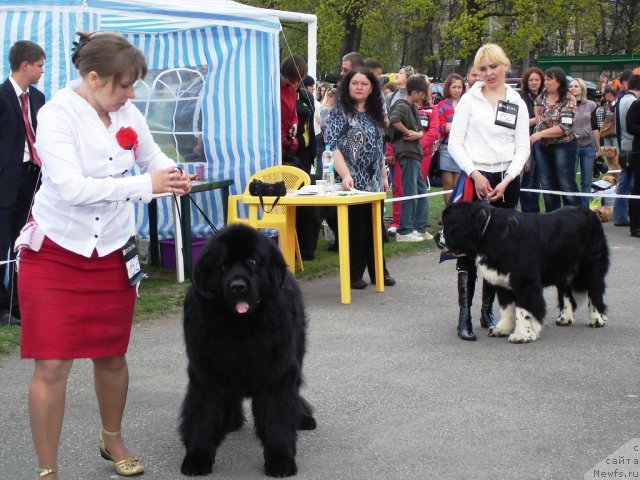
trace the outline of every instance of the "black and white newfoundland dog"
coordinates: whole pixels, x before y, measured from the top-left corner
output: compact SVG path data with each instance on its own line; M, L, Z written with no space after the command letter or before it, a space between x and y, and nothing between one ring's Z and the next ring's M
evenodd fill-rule
M553 285L557 288L560 313L556 320L556 325L567 326L573 323L577 296L587 294L589 306L589 327L603 327L607 319L603 297L605 290L605 278L609 265L609 253L602 225L597 216L589 210L581 207L566 207L548 214L530 214L493 207L485 203L462 202L447 206L442 215L443 228L436 236L436 243L439 248L455 256L468 256L473 258L482 277L496 287L500 310L500 322L489 331L489 336L497 337L508 336L511 343L527 343L539 339L545 314L544 287Z
M232 225L222 230L207 243L195 266L192 285L186 293L184 308L184 331L188 363L188 389L182 406L180 434L187 451L181 466L182 473L191 476L211 474L217 449L227 433L238 429L244 424L243 399L251 398L256 434L263 444L265 474L274 477L285 477L297 474L296 455L297 429L311 430L316 427L311 407L300 395L306 334L306 316L301 293L278 248L272 240L256 230L245 225Z

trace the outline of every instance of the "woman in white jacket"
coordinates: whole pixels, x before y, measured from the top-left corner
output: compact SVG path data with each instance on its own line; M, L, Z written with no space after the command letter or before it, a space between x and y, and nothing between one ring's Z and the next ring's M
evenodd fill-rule
M449 136L449 151L464 173L473 180L476 200L485 200L500 208L515 208L518 202L520 186L520 173L528 158L530 151L528 110L520 95L504 82L511 63L501 47L495 44L484 44L475 55L474 66L479 71L482 80L475 83L458 103ZM470 309L475 288L476 270L473 260L463 256L457 261L460 315L457 330L458 336L464 340L476 340L472 327ZM480 322L482 327L489 327L497 323L492 311L496 288L484 281L483 286L481 317Z

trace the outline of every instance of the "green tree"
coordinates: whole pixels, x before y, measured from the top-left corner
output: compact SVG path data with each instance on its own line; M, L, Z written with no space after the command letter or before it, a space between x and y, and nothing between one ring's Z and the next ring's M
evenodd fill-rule
M318 16L318 72L337 72L342 54L357 50L365 57L374 57L383 63L387 71L396 71L401 65L410 64L432 76L440 77L454 64L456 72L465 73L478 47L487 42L500 43L514 64L521 61L524 68L535 55L566 54L587 54L640 53L640 0L322 0L249 0L244 3L265 8L312 13ZM293 52L304 55L306 51L306 25L284 23L281 44L283 51L289 46Z
M623 53L628 55L636 53L640 53L640 0L606 0L600 5L603 12L603 20L601 23L601 30L598 36L599 43L599 47L603 54Z

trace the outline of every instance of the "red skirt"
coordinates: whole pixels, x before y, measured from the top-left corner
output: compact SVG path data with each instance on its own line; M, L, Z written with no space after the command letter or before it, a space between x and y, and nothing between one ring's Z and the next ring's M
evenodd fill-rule
M121 356L126 353L130 336L137 289L129 284L121 250L100 258L95 251L90 259L64 249L46 237L40 251L36 252L25 248L21 252L19 264L18 284L21 312L21 358L53 359L95 358Z

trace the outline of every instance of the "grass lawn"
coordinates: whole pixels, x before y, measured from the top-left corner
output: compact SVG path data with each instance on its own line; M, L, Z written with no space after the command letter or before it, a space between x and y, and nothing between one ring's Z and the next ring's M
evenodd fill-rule
M180 315L184 296L189 283L179 284L175 282L175 270L148 266L143 269L150 276L142 282L140 289L141 298L137 301L134 318L135 324L151 319L160 317ZM320 235L315 260L304 262L304 271L296 271L296 277L301 280L317 278L326 275L337 273L339 269L338 253L327 251L327 243ZM406 255L434 247L434 241L429 241L414 243L397 243L392 237L389 242L384 245L384 251L387 258L399 255ZM0 326L0 354L11 353L20 342L20 327L12 326ZM429 230L433 233L439 229L438 223L444 206L442 196L429 197ZM391 203L386 203L385 208L385 220L391 217ZM433 187L432 191L440 190Z

